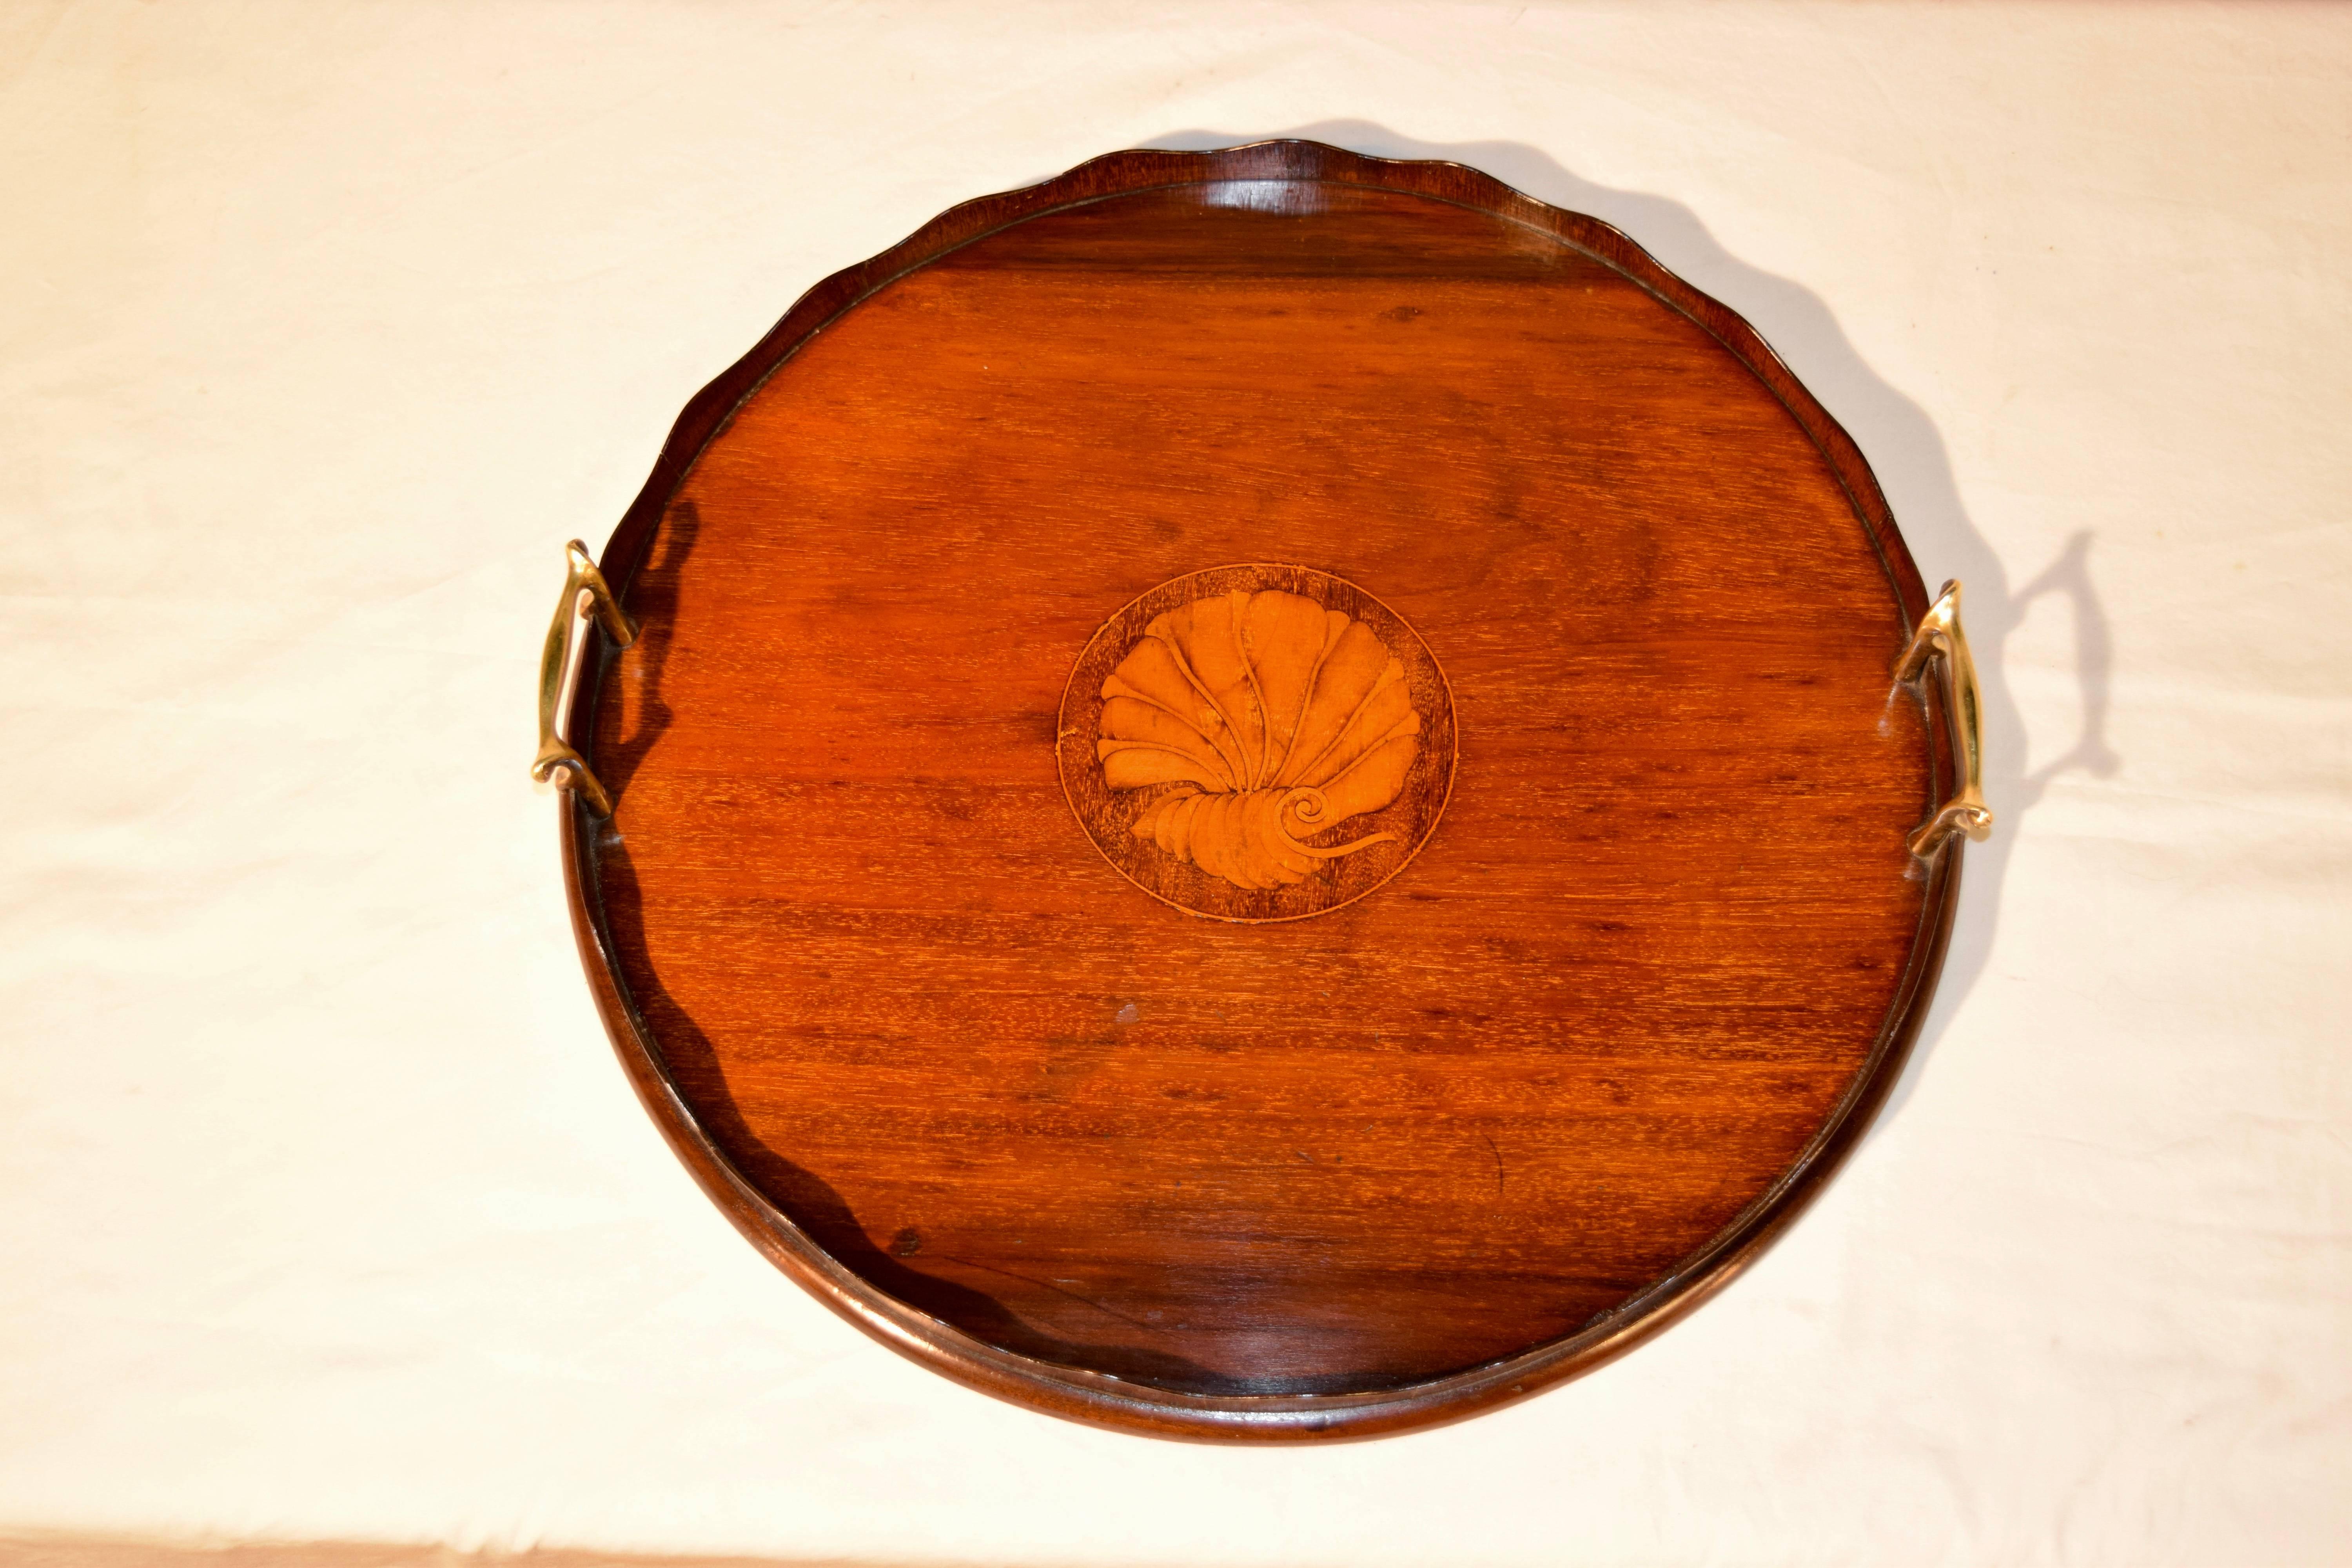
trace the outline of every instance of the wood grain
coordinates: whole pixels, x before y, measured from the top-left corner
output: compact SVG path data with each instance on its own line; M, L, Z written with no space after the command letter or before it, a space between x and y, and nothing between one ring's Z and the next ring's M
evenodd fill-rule
M583 679L572 721L619 809L566 830L584 953L624 1061L688 1165L770 1256L879 1338L977 1387L1107 1425L1208 1438L1357 1436L1461 1415L1580 1371L1690 1308L1787 1221L1852 1143L1901 1064L1948 931L1958 855L1923 873L1903 844L1951 782L1937 721L1887 670L1926 595L1860 455L1747 328L1611 231L1452 165L1389 163L1302 142L1206 154L1118 153L1036 189L958 208L891 253L823 284L688 411L604 563L643 635ZM1418 854L1343 905L1287 923L1231 924L1161 902L1104 859L1063 795L1055 757L1065 689L1099 627L1154 585L1232 562L1293 562L1376 595L1429 644L1451 691L1453 788Z

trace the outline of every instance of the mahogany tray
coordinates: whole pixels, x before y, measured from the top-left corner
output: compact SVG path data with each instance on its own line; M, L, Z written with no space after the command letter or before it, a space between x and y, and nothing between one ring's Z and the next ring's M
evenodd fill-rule
M1284 141L1204 153L1129 152L950 211L888 252L824 280L688 406L596 569L575 544L543 674L541 775L564 785L562 858L587 973L621 1059L659 1127L715 1202L783 1270L879 1341L958 1381L1044 1411L1138 1432L1204 1439L1331 1439L1435 1424L1530 1394L1632 1347L1706 1298L1789 1223L1852 1149L1895 1079L1931 993L1958 895L1960 836L1981 836L1972 680L1953 589L1932 605L1864 458L1750 328L1602 223L1534 201L1473 170Z

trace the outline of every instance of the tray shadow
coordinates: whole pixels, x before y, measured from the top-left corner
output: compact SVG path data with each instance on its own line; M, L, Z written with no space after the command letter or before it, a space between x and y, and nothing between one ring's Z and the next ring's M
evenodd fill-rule
M1310 138L1380 157L1450 160L1480 169L1538 199L1614 224L1682 277L1744 315L1853 437L1875 470L1930 589L1948 575L1967 583L1969 632L1979 660L1986 731L1988 799L2001 820L1990 842L1968 848L1967 879L1940 986L1911 1057L1871 1135L1903 1111L1989 959L2018 827L2058 777L2077 771L2107 777L2121 763L2105 739L2112 658L2107 621L2089 569L2094 535L2082 531L2035 577L2017 588L1961 503L1944 441L1926 412L1869 368L1822 300L1800 285L1746 265L1722 249L1690 210L1664 197L1610 189L1581 179L1537 149L1512 142L1423 143L1364 121L1334 121L1258 134L1178 131L1144 144L1169 150L1204 150L1277 136ZM711 1040L644 965L624 963L634 1005L712 1140L745 1178L837 1260L883 1291L992 1345L1056 1364L1084 1366L1169 1389L1219 1394L1275 1392L1143 1345L1068 1342L1038 1330L986 1292L928 1274L867 1235L838 1189L762 1142L734 1101ZM2071 607L2082 724L2071 747L2029 771L2026 730L2008 677L2004 648L2032 606L2049 596ZM653 630L638 658L635 722L594 755L599 772L619 796L669 725L662 677L669 639ZM629 607L653 629L675 619L677 570L696 545L700 521L690 503L674 506L646 544L646 566L631 574ZM610 832L598 834L595 876L614 946L623 953L646 952L642 900L625 842ZM1286 1385L1280 1393L1341 1392Z

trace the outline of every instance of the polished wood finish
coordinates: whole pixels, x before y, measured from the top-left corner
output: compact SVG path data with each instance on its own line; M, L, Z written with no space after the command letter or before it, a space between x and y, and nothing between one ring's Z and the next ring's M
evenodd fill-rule
M1924 867L1904 847L1953 783L1937 702L1887 678L1927 596L1861 455L1747 326L1601 223L1545 206L1473 171L1282 142L1213 153L1120 153L1035 188L955 208L893 251L824 282L688 409L604 560L640 638L593 656L569 727L619 804L605 824L566 801L565 857L590 974L625 1065L677 1152L749 1237L876 1337L965 1383L1061 1415L1175 1436L1255 1439L1356 1436L1450 1419L1530 1393L1622 1350L1704 1299L1790 1218L1852 1146L1893 1081L1932 985L1957 890L1958 847ZM1069 773L1067 695L1097 724L1108 625L1162 584L1246 562L1303 569L1393 612L1445 684L1444 789L1426 682L1413 780L1360 825L1411 820L1411 834L1249 899L1307 898L1314 910L1172 901L1097 846L1150 800L1091 825Z

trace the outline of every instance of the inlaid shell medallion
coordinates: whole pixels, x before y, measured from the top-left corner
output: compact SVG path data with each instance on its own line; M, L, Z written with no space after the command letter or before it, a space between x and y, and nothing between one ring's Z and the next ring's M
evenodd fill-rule
M1428 650L1393 612L1344 581L1301 567L1249 566L1190 574L1146 595L1096 634L1066 696L1060 738L1065 789L1097 849L1144 889L1196 913L1241 921L1304 918L1352 900L1395 874L1433 828L1452 778L1451 700ZM1116 658L1098 677L1089 668Z

